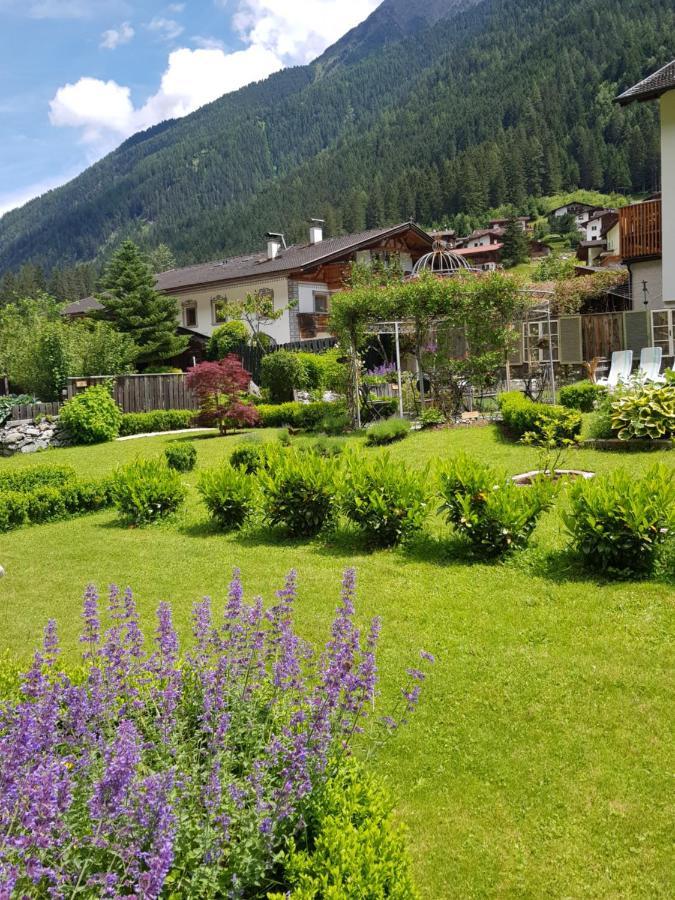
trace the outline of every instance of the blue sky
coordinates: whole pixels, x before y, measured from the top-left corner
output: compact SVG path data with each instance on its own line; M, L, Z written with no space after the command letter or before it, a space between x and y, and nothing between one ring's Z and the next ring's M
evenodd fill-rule
M0 214L71 178L137 131L167 118L183 115L227 92L264 77L285 66L308 62L374 10L381 0L209 0L166 3L144 0L0 0Z

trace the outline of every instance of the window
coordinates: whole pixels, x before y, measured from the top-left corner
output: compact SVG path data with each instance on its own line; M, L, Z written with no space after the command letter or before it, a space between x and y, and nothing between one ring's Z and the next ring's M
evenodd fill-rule
M261 288L256 291L257 296L261 299L265 299L270 300L273 304L274 300L274 290L270 288Z
M185 327L189 328L193 328L197 326L197 308L196 304L190 304L183 307L183 322Z
M654 346L661 347L664 356L671 356L675 355L675 310L658 310L652 312L652 319L653 341Z
M525 361L529 363L544 363L550 361L551 355L549 350L548 329L548 321L528 322L523 325L524 335ZM553 360L558 361L559 357L558 334L558 320L551 320L551 347Z
M313 294L314 313L321 314L327 314L329 311L329 292L319 292L315 291Z
M213 297L211 301L212 317L212 324L216 325L221 324L227 321L227 314L226 310L227 302L227 298L223 296Z

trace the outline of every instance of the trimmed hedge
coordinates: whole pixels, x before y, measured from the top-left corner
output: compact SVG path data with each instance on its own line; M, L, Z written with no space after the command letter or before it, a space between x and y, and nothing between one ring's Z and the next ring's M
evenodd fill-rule
M559 395L560 404L568 409L571 409L586 413L594 411L595 403L606 391L604 387L587 380L574 383L561 388Z
M527 432L531 432L538 436L543 436L542 425L546 423L552 423L555 427L555 436L559 441L566 440L575 440L579 436L582 426L582 417L580 413L560 406L533 402L518 391L502 393L497 400L505 425L520 438Z
M6 532L28 524L40 524L106 508L112 504L112 491L110 479L86 479L80 480L73 477L66 481L59 482L54 480L57 473L51 473L53 480L38 481L40 474L45 475L44 471L22 480L17 479L14 490L0 490L0 532ZM59 467L35 466L34 469L61 469L66 470L70 467ZM31 471L27 469L25 473L27 477Z
M76 471L72 466L52 464L40 464L21 469L0 473L0 493L11 491L23 493L31 491L38 487L44 487L48 486L59 487L76 478Z
M324 418L333 415L338 412L344 412L344 404L321 401L305 404L298 402L291 402L274 405L268 404L261 404L256 407L260 415L260 421L261 427L291 427L311 431L320 429Z
M196 414L193 410L158 410L150 412L123 414L119 432L120 436L127 436L146 433L179 430L189 428Z

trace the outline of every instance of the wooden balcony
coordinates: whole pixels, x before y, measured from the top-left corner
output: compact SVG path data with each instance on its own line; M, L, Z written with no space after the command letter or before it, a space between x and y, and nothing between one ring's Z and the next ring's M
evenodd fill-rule
M661 256L662 250L662 227L661 200L657 199L624 207L619 210L620 241L621 255L624 260L634 260L644 258L652 258Z

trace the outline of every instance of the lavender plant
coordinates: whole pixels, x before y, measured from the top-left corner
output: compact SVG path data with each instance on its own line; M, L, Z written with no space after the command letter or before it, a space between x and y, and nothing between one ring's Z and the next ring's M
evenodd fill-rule
M193 648L182 656L168 603L159 605L155 637L147 650L132 592L109 588L107 628L101 619L99 598L93 585L84 593L83 668L76 679L59 670L56 623L47 624L43 645L22 680L21 697L0 707L0 897L103 897L261 897L290 890L298 851L309 855L322 826L321 801L355 779L349 758L350 743L375 705L377 677L375 652L381 623L375 618L364 636L355 624L355 573L348 569L328 644L318 655L297 636L292 623L297 580L293 571L268 611L260 598L246 604L239 574L235 571L222 618L215 617L209 597L193 607ZM375 823L383 864L367 874L381 884L382 896L410 898L399 844ZM416 707L423 673L413 668L400 698L402 718ZM385 717L383 723L388 731L398 723Z

